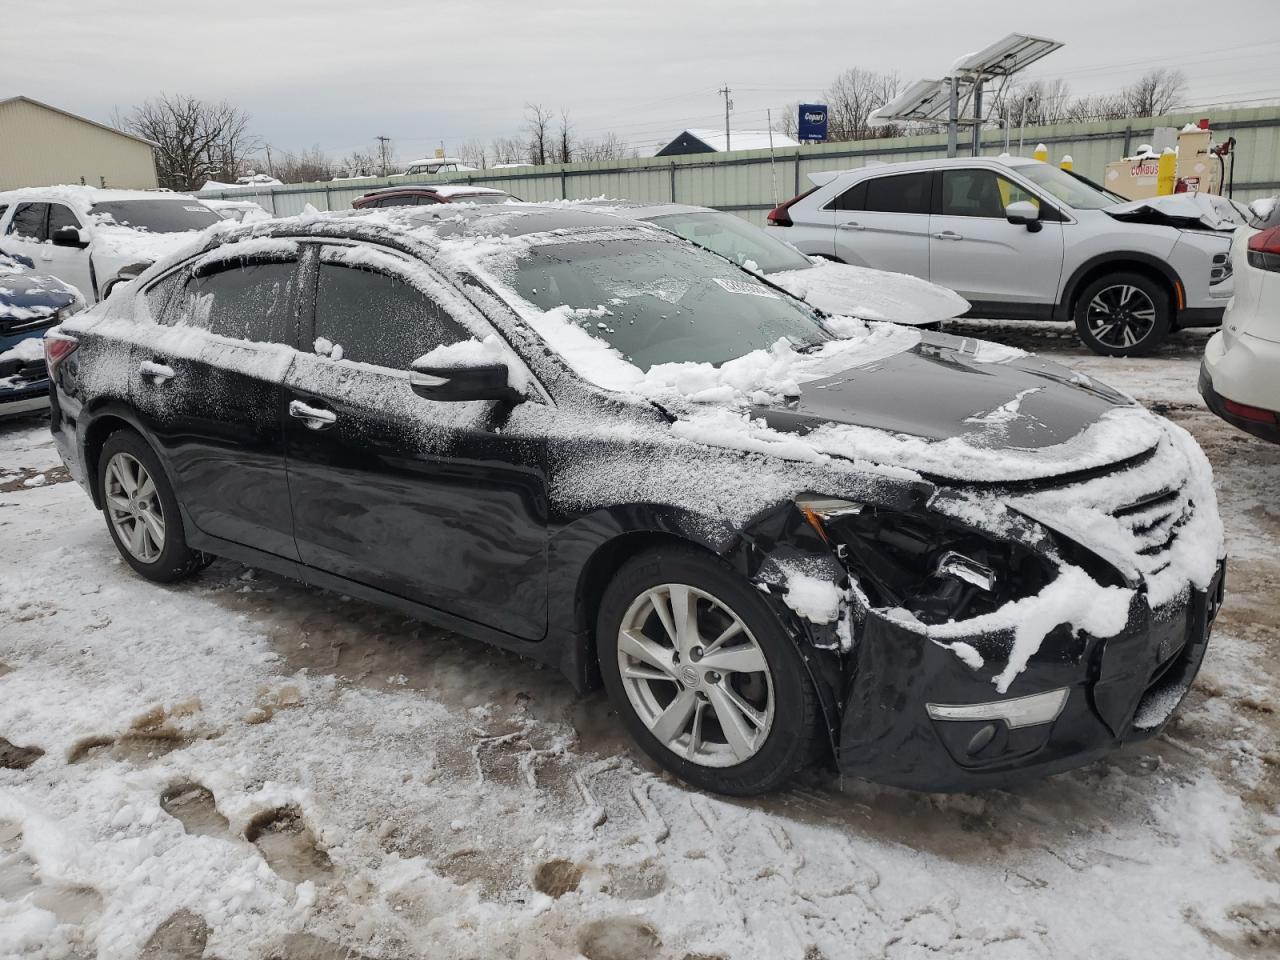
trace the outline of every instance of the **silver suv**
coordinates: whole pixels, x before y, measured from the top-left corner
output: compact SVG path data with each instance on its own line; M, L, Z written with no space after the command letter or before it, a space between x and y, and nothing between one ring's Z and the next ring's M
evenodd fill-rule
M1082 340L1097 353L1119 356L1149 353L1176 327L1219 325L1232 288L1228 256L1232 232L1243 219L1231 201L1203 195L1179 195L1129 202L1082 177L1036 160L1005 157L939 159L812 174L813 188L770 212L768 226L803 252L857 265L911 274L950 288L972 302L971 317L1074 321Z

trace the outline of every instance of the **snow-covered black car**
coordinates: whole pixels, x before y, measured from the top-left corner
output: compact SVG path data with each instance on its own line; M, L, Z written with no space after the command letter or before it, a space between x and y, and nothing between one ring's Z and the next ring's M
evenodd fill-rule
M49 404L49 384L46 374L44 340L45 332L84 307L84 300L75 288L52 277L37 275L29 258L0 255L0 418L42 410Z
M1161 730L1197 673L1222 592L1224 540L1208 463L1189 434L1097 382L1017 350L898 325L822 316L748 272L663 230L586 210L512 204L361 211L265 222L210 237L202 249L156 264L126 290L59 329L52 430L65 462L101 508L123 558L144 577L173 582L221 555L369 599L554 665L582 690L601 683L639 745L679 777L710 790L744 794L775 788L826 752L848 774L923 789L977 789L1072 767Z

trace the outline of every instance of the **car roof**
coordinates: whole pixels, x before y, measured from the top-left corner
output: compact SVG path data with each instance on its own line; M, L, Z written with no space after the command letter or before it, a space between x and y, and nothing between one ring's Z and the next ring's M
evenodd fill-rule
M666 215L720 213L714 209L701 206L668 202L650 202L627 200L593 199L577 202L579 205L630 219L645 220Z
M944 169L951 166L996 168L1003 167L1014 169L1044 162L1030 158L1003 155L996 157L991 156L938 158L890 163L875 163L859 168L809 173L809 181L817 186L824 186L838 179L855 180L870 176L917 172Z
M469 195L487 195L492 194L505 195L506 191L488 187L459 184L408 184L383 187L372 190L362 195L361 199L372 197L392 196L406 194L414 195L424 193L445 197Z
M195 198L187 194L168 191L149 191L114 189L102 189L84 185L57 185L41 187L26 187L0 192L0 204L24 202L50 202L63 203L81 211L86 211L96 203L126 201L170 199L189 202Z

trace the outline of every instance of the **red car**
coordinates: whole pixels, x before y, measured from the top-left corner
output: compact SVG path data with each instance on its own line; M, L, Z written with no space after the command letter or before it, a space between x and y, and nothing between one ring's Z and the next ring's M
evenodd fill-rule
M448 184L387 187L370 192L353 201L352 206L357 209L376 207L386 207L412 205L426 205L440 203L501 203L515 198L503 191L484 187Z

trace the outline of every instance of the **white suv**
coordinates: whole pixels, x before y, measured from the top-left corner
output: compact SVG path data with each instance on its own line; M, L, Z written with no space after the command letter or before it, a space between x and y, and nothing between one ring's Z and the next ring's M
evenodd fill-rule
M1206 343L1199 382L1200 391L1210 409L1223 419L1257 436L1280 444L1280 198L1271 198L1251 203L1249 223L1236 232L1232 254L1237 289L1226 311L1223 328Z
M190 233L223 221L216 212L189 196L171 193L98 189L85 186L56 186L0 192L0 254L18 255L32 260L38 272L50 275L77 288L89 304L105 298L116 283L133 278L161 256L189 241Z
M1003 157L939 159L812 174L814 188L771 211L768 225L803 252L857 265L912 274L952 289L970 301L972 317L1073 320L1083 341L1097 353L1120 356L1150 352L1175 327L1217 325L1231 294L1230 234L1244 218L1230 201L1204 195L1180 195L1130 203L1079 176L1035 160Z

